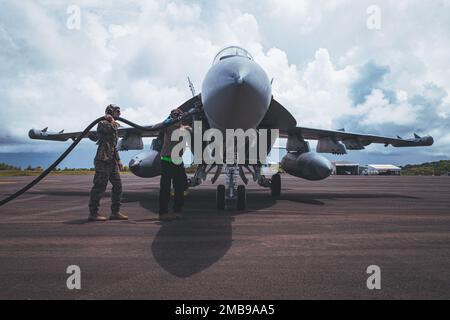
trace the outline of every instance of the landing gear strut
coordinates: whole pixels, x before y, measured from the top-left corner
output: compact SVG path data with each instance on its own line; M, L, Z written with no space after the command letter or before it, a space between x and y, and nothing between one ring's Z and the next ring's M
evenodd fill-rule
M253 180L258 183L261 187L268 188L270 188L272 197L279 197L281 194L281 177L279 173L274 174L270 179L266 177L267 176L261 174L261 167L259 166L260 167L255 166L253 172L251 172L253 176Z

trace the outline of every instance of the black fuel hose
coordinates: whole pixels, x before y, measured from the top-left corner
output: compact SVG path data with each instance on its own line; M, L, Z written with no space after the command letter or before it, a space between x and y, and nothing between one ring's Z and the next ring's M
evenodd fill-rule
M105 119L104 117L101 117L92 122L82 133L80 136L78 136L65 152L49 167L30 183L15 193L0 201L0 206L1 206L9 202L18 197L30 189L38 183L45 177L61 163L65 158L79 143L89 132L97 123Z
M73 150L79 143L90 131L96 124L105 119L105 117L100 117L94 121L81 133L58 159L49 167L30 183L18 191L4 199L0 201L0 206L2 206L18 197L30 189L38 183L44 178L60 164ZM192 115L202 111L198 110L192 110L184 114L178 118L171 121L156 125L148 127L143 127L132 122L126 119L119 117L116 120L123 122L141 131L157 131L163 128L171 125L175 123L179 122Z

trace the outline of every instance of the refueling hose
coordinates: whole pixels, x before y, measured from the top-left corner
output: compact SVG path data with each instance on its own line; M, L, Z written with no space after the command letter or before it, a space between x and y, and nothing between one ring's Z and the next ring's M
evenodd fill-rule
M0 201L0 207L18 197L30 189L38 183L57 167L90 131L93 127L101 121L105 119L104 115L94 121L80 134L60 157L49 167L30 183L15 193ZM117 120L123 122L141 131L157 131L168 126L172 125L185 119L185 118L201 111L197 109L198 110L192 110L184 114L178 118L172 121L148 127L143 127L132 122L126 119L119 117L115 119Z

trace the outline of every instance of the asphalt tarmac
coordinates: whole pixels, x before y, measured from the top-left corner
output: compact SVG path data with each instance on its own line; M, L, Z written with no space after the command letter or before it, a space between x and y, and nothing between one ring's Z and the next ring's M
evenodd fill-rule
M282 175L282 196L277 199L270 198L270 192L252 183L247 188L248 207L246 211L237 211L231 207L223 212L215 210L215 186L208 183L191 190L185 201L184 218L178 221L162 222L157 221L159 179L143 179L123 174L124 192L123 212L130 216L130 221L87 222L87 205L93 176L50 176L25 195L0 208L0 299L450 299L450 177L363 177L335 176L321 182L311 182ZM0 181L0 198L24 186L33 177L2 177ZM66 268L75 264L81 268L81 290L68 290ZM369 276L366 272L369 265L378 265L381 271L381 290L368 290L366 283ZM100 211L108 216L110 201L106 196Z

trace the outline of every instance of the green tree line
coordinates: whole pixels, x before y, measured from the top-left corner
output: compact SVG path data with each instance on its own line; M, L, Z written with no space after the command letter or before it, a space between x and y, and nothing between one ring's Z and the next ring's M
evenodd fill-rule
M424 163L416 165L407 165L402 167L401 175L447 175L450 171L450 160L440 160L442 161L430 162Z

